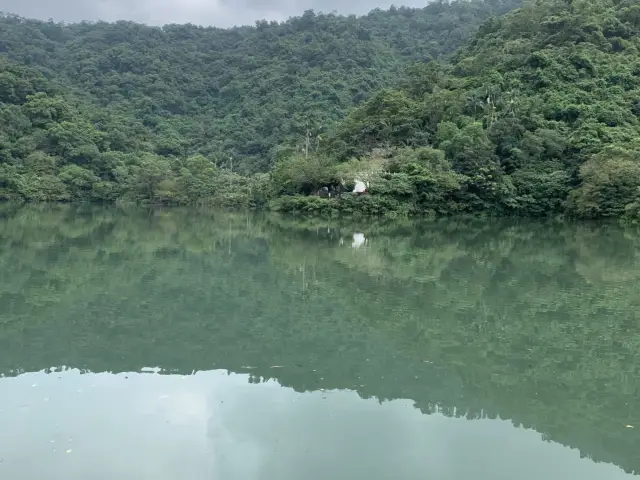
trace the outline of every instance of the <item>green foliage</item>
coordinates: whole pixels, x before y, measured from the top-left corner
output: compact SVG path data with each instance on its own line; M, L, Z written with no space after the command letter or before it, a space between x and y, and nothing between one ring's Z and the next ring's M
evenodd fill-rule
M1 197L31 201L90 201L176 204L270 205L281 211L399 215L473 213L538 216L568 214L587 218L636 216L640 138L640 30L637 5L629 0L541 0L523 5L517 0L480 0L471 2L433 3L423 9L392 8L359 18L306 12L302 17L228 30L172 25L157 29L131 23L59 25L3 16L0 22L0 113ZM369 195L275 201L279 196L314 196L323 186L351 188L357 179L369 183Z
M304 194L309 195L315 193L320 187L331 184L335 184L339 182L334 171L331 161L325 157L314 155L307 157L300 155L292 155L281 159L277 162L271 172L272 186L274 195L289 195Z
M201 155L197 155L186 159L184 163L179 170L176 180L176 187L181 197L180 203L199 203L215 195L215 191L214 187L219 175L217 170L210 160Z
M245 173L265 170L272 164L274 149L281 145L300 147L309 128L316 139L343 117L347 111L380 89L395 84L404 66L427 57L437 58L448 55L470 38L485 19L519 6L522 0L475 0L433 4L421 9L401 7L386 11L376 10L362 17L318 14L310 10L283 23L258 21L255 26L226 29L197 27L193 25L167 25L158 29L128 22L65 25L27 20L7 15L0 17L0 52L22 65L9 67L0 63L0 102L22 103L28 94L49 90L47 83L60 85L56 89L73 95L87 104L85 114L94 120L99 110L113 120L105 131L115 129L149 143L147 152L165 156L201 154L220 161L234 155L236 170ZM120 126L117 117L126 117L126 124ZM48 82L38 72L43 72L52 82Z
M619 217L626 212L632 216L636 216L634 204L637 200L640 189L640 152L612 146L595 155L580 168L580 175L583 185L571 193L571 206L577 215L590 218L603 217Z
M433 4L422 9L402 8L374 11L363 17L317 14L312 11L283 23L259 21L256 26L224 29L177 25L154 28L128 22L65 25L27 20L9 15L0 15L0 83L0 163L3 167L2 197L34 201L93 201L178 204L263 204L274 194L310 193L327 182L335 182L330 161L315 162L325 156L325 136L352 107L400 80L404 66L421 59L446 57L470 38L485 19L519 6L522 0L476 0ZM269 185L251 174L272 168L275 184ZM300 162L300 152L314 159L308 163ZM410 127L411 123L397 126L398 134Z
M298 215L298 214L330 217L338 214L337 203L328 199L315 196L285 196L273 200L269 205L271 210L281 213Z
M423 147L413 150L404 150L390 161L390 171L404 176L406 184L404 188L395 187L390 190L412 198L417 212L431 212L439 214L451 214L459 210L461 206L457 205L452 200L461 195L464 186L467 181L466 177L454 171L450 161L446 159L445 152L427 147ZM403 178L397 176L396 179Z
M340 139L336 139L334 148L338 150L338 156L344 158L352 156L362 156L374 148L387 146L392 142L399 144L416 135L419 126L412 110L413 104L405 92L384 90L378 93L362 107L351 112L349 116L343 124L340 135L344 141L340 143Z
M383 216L390 217L405 216L409 214L409 204L399 201L391 196L379 195L360 195L350 194L341 197L337 200L312 196L287 196L278 198L270 202L269 206L271 210L279 213L295 215L325 217L348 216L352 217L367 216Z
M365 154L375 148L431 147L443 151L454 172L463 176L458 180L461 187L453 199L463 210L540 216L567 212L584 217L620 216L633 211L638 185L636 169L640 135L638 100L640 94L640 29L636 20L636 6L624 1L603 0L571 2L544 0L485 23L472 41L456 53L451 63L431 62L409 68L400 90L390 90L369 99L348 116L331 141L347 154ZM432 197L426 201L435 209L443 204L443 200Z

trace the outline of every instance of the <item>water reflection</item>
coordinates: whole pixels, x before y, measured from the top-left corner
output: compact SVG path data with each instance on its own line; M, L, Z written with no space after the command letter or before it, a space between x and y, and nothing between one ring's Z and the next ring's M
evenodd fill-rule
M0 453L0 478L27 480L45 478L54 480L97 479L241 479L375 479L508 480L627 479L633 477L614 466L582 458L577 450L544 440L536 431L517 427L507 420L451 418L440 413L424 414L408 400L380 401L362 398L350 389L299 393L272 380L258 383L247 374L230 374L224 371L199 372L193 375L162 375L150 373L80 374L77 370L49 373L30 373L0 380Z
M365 245L366 239L363 233L354 233L353 236L352 248L359 248Z
M537 432L555 448L565 445L594 461L579 461L597 474L601 464L615 464L627 472L640 472L640 418L637 410L640 388L640 301L635 280L640 280L640 236L636 231L605 225L453 220L426 222L303 223L278 217L198 211L125 211L111 208L27 207L0 216L0 364L1 385L0 408L14 395L38 392L43 380L21 382L50 365L68 365L89 372L140 372L145 365L159 365L165 373L181 374L218 369L272 379L282 386L273 389L306 399L323 389L391 401L375 408L377 418L399 399L412 399L412 422L434 422L433 405L441 405L442 425L502 425L499 417ZM36 422L22 412L30 427L17 433L13 413L2 418L14 429L0 432L4 446L21 437L23 450L11 451L26 458L39 450L26 451L38 429L74 416L72 407L59 408ZM260 392L271 385L246 385L246 377L241 377L248 393L233 402L255 426L270 421L271 406ZM336 425L341 437L365 444L341 446L345 451L382 453L381 433L374 444L359 437L360 425L352 438ZM57 381L69 386L69 394L88 387L66 373ZM370 460L383 473L379 462L396 465L399 450L390 445L388 459ZM89 425L115 413L92 410L86 406ZM497 462L479 440L462 451L482 451L485 458ZM185 425L183 438L177 433L163 442L187 442L192 434ZM490 444L496 442L487 426L476 433ZM425 469L424 458L405 460L411 468ZM365 245L352 249L353 232L361 233ZM160 414L133 412L134 416L151 421ZM448 440L462 446L475 434L464 432L465 439ZM275 415L274 432L289 420ZM148 382L174 382L176 377L166 375ZM157 396L175 394L173 384ZM146 442L136 426L136 443ZM97 423L94 435L106 437ZM295 435L307 438L312 427ZM128 398L125 387L116 395ZM260 411L266 419L251 416ZM229 389L218 387L217 396ZM244 423L234 420L234 430ZM258 405L246 405L254 397Z

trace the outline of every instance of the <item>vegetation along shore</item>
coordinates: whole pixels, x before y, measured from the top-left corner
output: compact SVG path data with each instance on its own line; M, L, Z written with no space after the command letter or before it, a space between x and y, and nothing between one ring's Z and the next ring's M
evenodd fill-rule
M430 3L427 7L375 10L363 17L308 12L282 23L259 21L254 26L226 29L179 25L152 27L129 22L64 24L29 20L6 14L0 16L0 201L129 203L240 206L316 215L427 215L476 214L640 219L640 4L635 0L474 0ZM368 186L365 194L351 194L357 180Z

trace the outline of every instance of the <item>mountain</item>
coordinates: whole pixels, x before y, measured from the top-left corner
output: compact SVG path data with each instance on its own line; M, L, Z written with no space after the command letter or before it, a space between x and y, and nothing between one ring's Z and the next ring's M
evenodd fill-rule
M57 91L87 104L82 115L95 125L98 116L121 117L127 123L120 129L128 138L130 129L136 130L131 148L166 155L186 155L200 153L221 163L228 163L231 156L235 158L234 168L247 172L265 170L270 166L276 145L302 143L308 129L316 135L328 129L350 109L379 89L394 84L406 64L418 60L446 56L465 43L487 18L519 6L522 0L436 2L422 9L394 8L386 11L376 10L363 17L317 14L311 11L283 23L258 21L255 26L226 29L179 25L156 28L129 22L105 23L87 23L68 25L33 21L7 15L0 19L0 51L10 60L38 71L59 87ZM105 148L122 150L122 146L112 143Z
M278 211L319 214L388 214L392 215L478 213L537 216L567 214L582 217L640 218L640 6L631 0L536 0L522 6L513 0L434 3L423 9L394 8L360 17L316 14L310 11L285 23L257 22L255 27L223 29L170 25L157 29L127 22L66 25L36 22L5 15L0 27L0 198L36 201L116 201L179 204L265 205ZM358 176L368 182L371 195L327 198L311 195L323 186L346 187Z
M352 112L337 130L333 143L334 155L339 158L362 157L374 149L404 148L404 154L391 152L387 167L395 174L378 182L389 198L401 201L415 211L431 210L441 214L462 211L481 211L505 214L540 215L567 213L590 218L628 216L638 218L640 210L640 5L634 0L539 0L484 24L471 42L457 52L450 63L429 62L411 68L401 89L381 91ZM391 182L405 182L389 191Z

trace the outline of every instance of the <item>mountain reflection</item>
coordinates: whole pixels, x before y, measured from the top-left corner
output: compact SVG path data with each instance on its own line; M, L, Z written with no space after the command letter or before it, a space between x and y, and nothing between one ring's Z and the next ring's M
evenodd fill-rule
M632 477L617 467L582 458L578 451L544 439L538 432L515 426L504 419L449 417L436 410L427 416L415 408L412 401L363 399L353 390L331 390L299 393L272 380L251 384L247 374L230 374L224 371L208 371L185 376L132 373L80 375L74 370L49 374L35 373L0 380L2 434L0 444L5 458L0 468L6 478L125 478L173 479L182 476L195 480L215 478L254 479L278 478L283 480L336 478L403 479L437 478L443 480L471 478L492 480L533 479L563 480L568 478L621 480Z
M33 402L44 377L67 387L85 392L91 379L119 383L115 410L103 411L86 405L83 420L97 429L124 428L103 424L109 418L124 417L136 430L157 428L158 445L143 448L163 450L153 411L131 410L134 400L126 393L137 385L163 385L164 393L149 391L161 409L160 395L178 396L176 382L200 384L209 376L228 380L214 395L243 390L245 397L217 405L216 422L234 419L234 437L219 439L217 445L246 443L245 448L214 456L207 446L176 447L175 457L203 454L192 462L222 474L241 467L249 479L268 471L277 478L300 475L299 467L284 450L272 458L262 450L274 447L275 438L264 433L269 428L312 443L308 466L327 455L372 452L397 473L390 477L379 463L346 462L343 467L378 472L380 478L412 478L412 472L430 472L434 478L466 478L466 466L481 465L488 479L500 478L501 468L517 478L553 478L554 472L565 472L564 478L617 478L599 469L613 463L629 473L640 471L637 453L640 445L635 407L640 389L637 353L640 349L636 279L640 278L640 237L635 231L606 225L460 220L424 222L396 221L341 223L300 222L275 217L216 212L128 211L110 208L32 207L5 211L0 220L0 369L0 416L12 422L28 417L8 399ZM27 450L13 455L35 455L28 448L42 433L33 421L16 436ZM43 410L41 422L62 424L75 407ZM196 413L211 406L209 389L183 410L195 421ZM529 442L531 459L491 453ZM305 415L292 408L279 414L271 398L306 406ZM167 444L188 443L194 434L186 425L181 433L171 433ZM80 376L68 372L36 373L53 365L66 365L89 374ZM209 443L216 430L210 420L196 422ZM163 375L134 375L148 365L157 365ZM341 477L326 458L320 473ZM574 456L585 470L562 470ZM564 452L556 463L545 456L548 448ZM360 248L352 248L355 231L367 240ZM438 466L427 451L452 459ZM165 465L156 478L170 478L171 467ZM416 452L405 438L414 438L422 453ZM11 463L3 452L0 473ZM311 432L311 418L316 418L318 434ZM326 418L333 411L338 419L334 425ZM332 424L336 437L322 432ZM133 435L138 445L150 439ZM235 372L227 377L215 369ZM309 427L296 431L295 422ZM446 470L455 463L461 471Z

